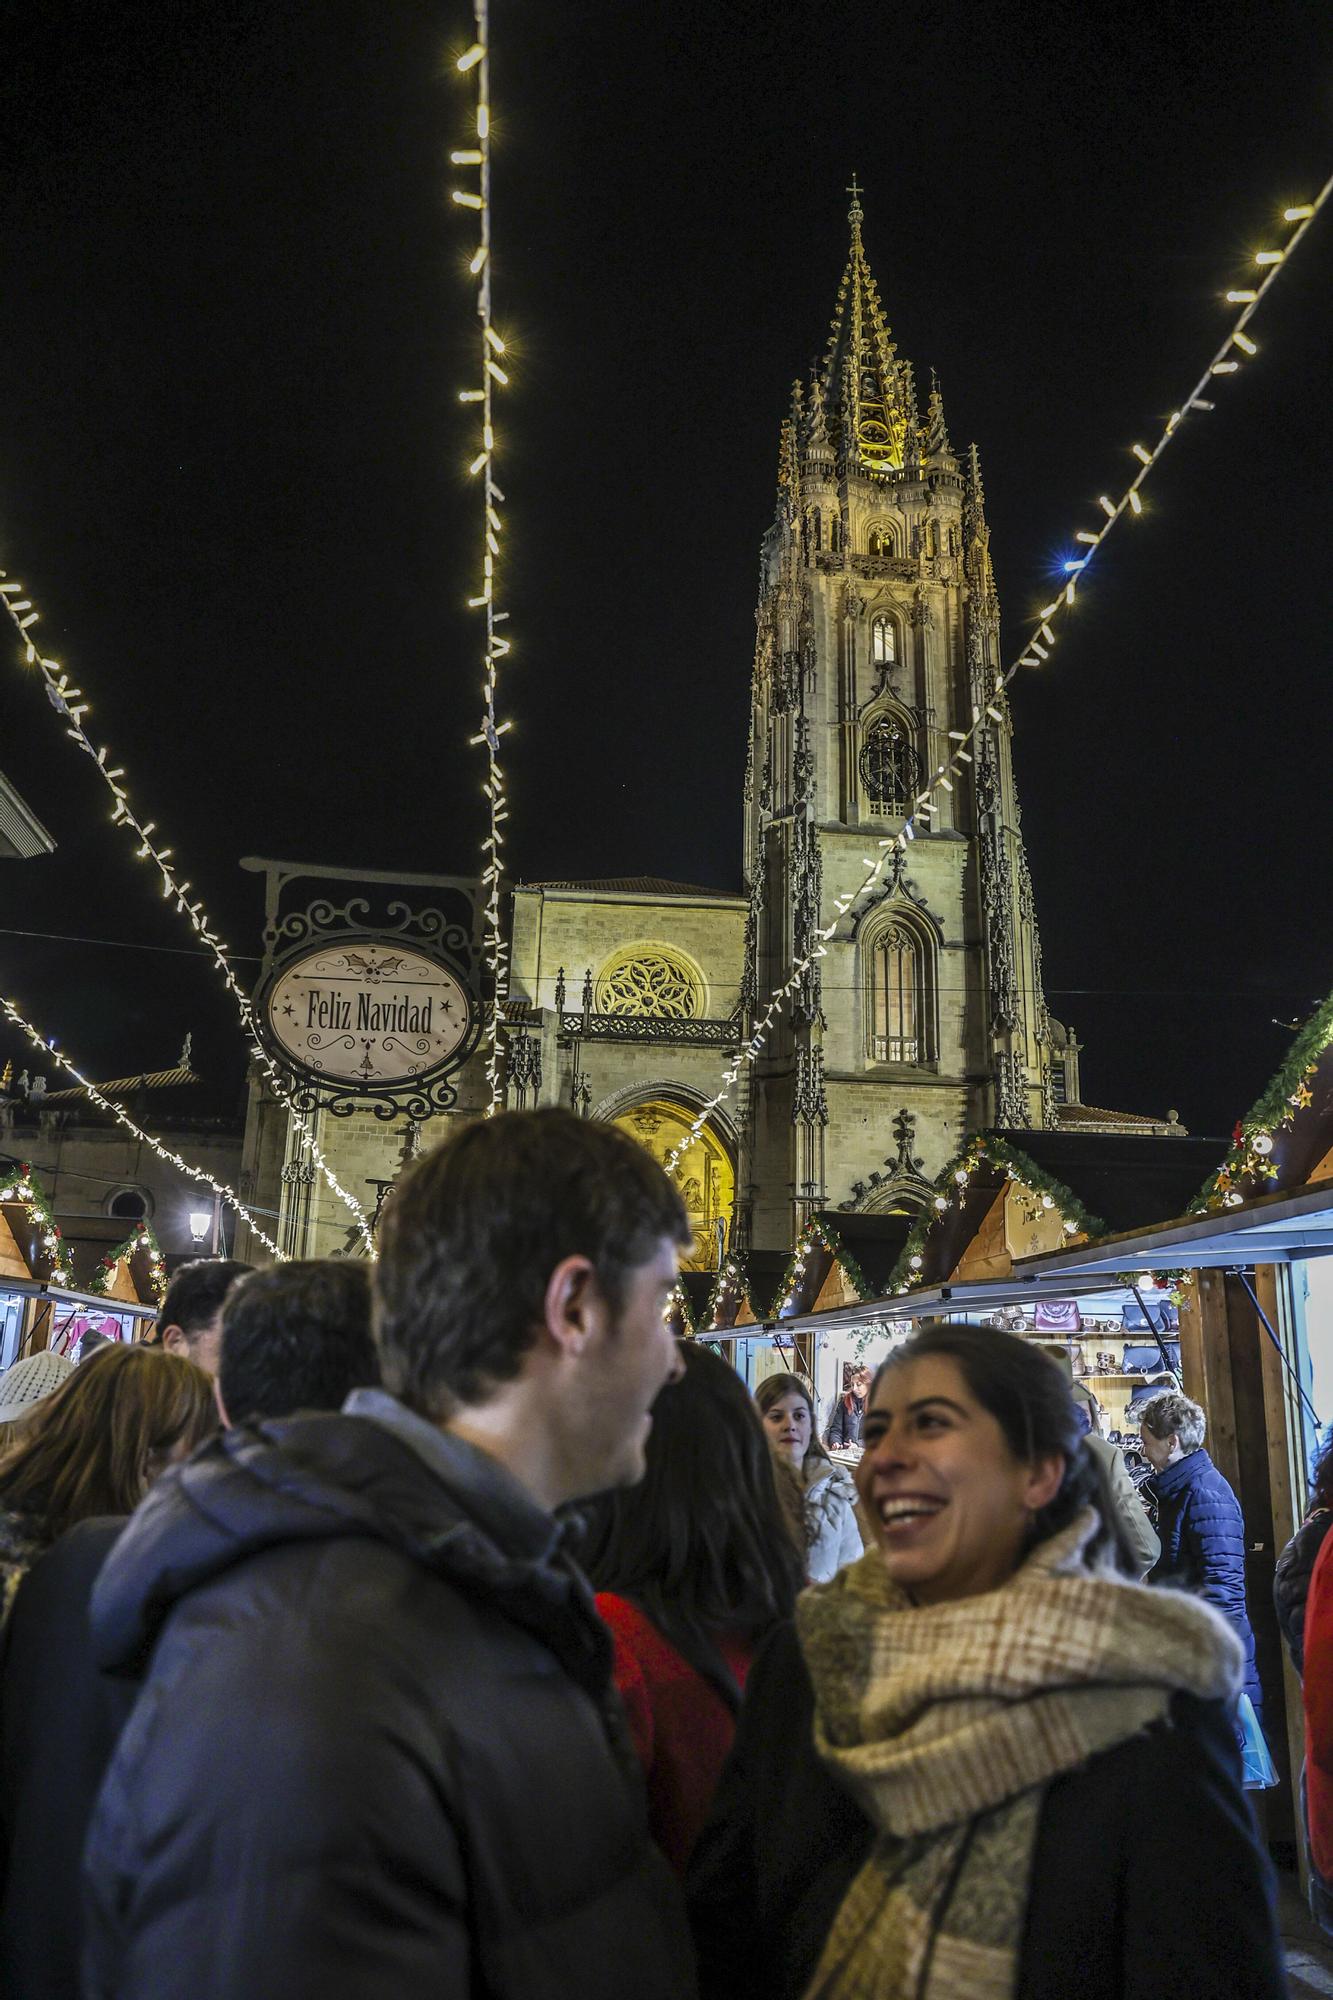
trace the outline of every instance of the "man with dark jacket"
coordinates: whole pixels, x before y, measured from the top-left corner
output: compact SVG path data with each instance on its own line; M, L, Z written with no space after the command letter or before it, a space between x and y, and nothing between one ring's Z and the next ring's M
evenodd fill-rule
M1157 1531L1162 1553L1146 1578L1149 1585L1168 1584L1195 1592L1216 1606L1232 1625L1245 1649L1244 1689L1261 1717L1262 1697L1256 1664L1255 1643L1246 1603L1244 1522L1236 1495L1203 1446L1207 1418L1201 1407L1174 1388L1157 1394L1139 1411L1143 1449L1153 1469L1151 1489L1157 1502Z
M639 1779L611 1682L611 1641L552 1515L564 1503L642 1477L650 1403L681 1366L664 1319L681 1246L691 1241L682 1200L647 1153L616 1128L547 1109L469 1124L409 1169L385 1210L376 1276L376 1331L386 1388L355 1391L339 1416L303 1416L228 1433L157 1487L111 1554L93 1600L94 1644L105 1666L146 1676L98 1802L85 1856L90 1932L85 1991L94 2000L364 2000L690 2000L693 1964L673 1877L649 1840Z
M133 1680L102 1674L90 1652L89 1603L106 1557L125 1526L125 1516L81 1521L38 1558L20 1585L4 1637L0 1706L0 1993L28 2000L78 2000L81 1927L69 1893L70 1870L81 1854L94 1801L137 1691ZM369 1270L361 1261L327 1259L289 1262L256 1271L230 1265L221 1317L220 1368L214 1384L224 1421L239 1423L299 1410L338 1409L352 1389L379 1382L378 1356L372 1336ZM196 1281L186 1291L185 1316L205 1304L207 1288Z

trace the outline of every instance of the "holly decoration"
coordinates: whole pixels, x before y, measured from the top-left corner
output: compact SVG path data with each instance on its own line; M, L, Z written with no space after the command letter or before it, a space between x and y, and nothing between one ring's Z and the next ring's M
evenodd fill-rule
M127 1263L141 1250L147 1250L151 1290L154 1299L160 1303L166 1291L165 1259L155 1234L145 1221L136 1223L131 1233L117 1249L100 1259L98 1268L89 1283L89 1293L96 1296L106 1296L118 1264L123 1260Z
M29 1225L37 1234L39 1251L49 1260L51 1266L49 1282L58 1285L71 1285L74 1275L72 1258L50 1204L41 1188L33 1179L30 1163L23 1162L16 1171L0 1169L0 1203L16 1202L22 1205Z
M1059 1215L1067 1240L1104 1234L1106 1224L1089 1213L1072 1190L1039 1168L1026 1154L991 1132L974 1136L961 1153L948 1163L937 1179L931 1208L915 1223L889 1280L889 1289L901 1295L920 1282L928 1240L966 1191L979 1167L990 1166Z
M1309 1108L1314 1100L1310 1081L1333 1038L1333 994L1318 1007L1298 1034L1286 1058L1250 1111L1234 1127L1230 1149L1219 1167L1190 1206L1191 1214L1239 1205L1265 1183L1279 1182L1280 1169L1271 1157L1276 1138L1293 1123L1297 1113Z

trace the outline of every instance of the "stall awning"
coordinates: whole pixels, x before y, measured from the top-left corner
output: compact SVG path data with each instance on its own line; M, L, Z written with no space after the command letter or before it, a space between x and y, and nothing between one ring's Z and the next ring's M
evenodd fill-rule
M1068 1302L1107 1293L1129 1296L1123 1277L1125 1266L1123 1258L1116 1264L1116 1276L1095 1274L1072 1280L1058 1273L1051 1280L1018 1274L1003 1279L959 1281L921 1288L897 1295L715 1333L703 1330L699 1337L711 1341L761 1336L788 1338L793 1335L901 1322L942 1314L974 1316L1016 1306L1029 1308L1044 1302Z
M136 1303L78 1291L69 1287L54 1285L38 1280L0 1277L0 1295L35 1297L55 1305L71 1304L97 1310L104 1314L127 1315L144 1319L157 1319L158 1305Z
M1082 1288L1120 1273L1171 1268L1200 1269L1287 1263L1333 1254L1333 1180L1324 1180L1293 1193L1283 1192L1222 1209L1108 1237L1077 1247L1018 1260L1013 1275L1052 1297L1054 1284Z

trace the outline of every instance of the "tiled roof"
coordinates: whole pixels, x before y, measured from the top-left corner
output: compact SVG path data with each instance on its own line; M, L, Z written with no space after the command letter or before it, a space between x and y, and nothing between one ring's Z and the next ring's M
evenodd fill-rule
M201 1080L189 1067L179 1065L175 1068L97 1083L96 1088L102 1093L111 1096L125 1096L142 1089L154 1090L196 1084ZM45 1094L41 1099L32 1101L38 1106L74 1102L86 1096L81 1088L73 1087Z
M1074 1125L1084 1123L1112 1124L1129 1128L1140 1128L1149 1129L1166 1124L1168 1120L1137 1114L1089 1106L1079 1103L1060 1106L1058 1115L1060 1125Z

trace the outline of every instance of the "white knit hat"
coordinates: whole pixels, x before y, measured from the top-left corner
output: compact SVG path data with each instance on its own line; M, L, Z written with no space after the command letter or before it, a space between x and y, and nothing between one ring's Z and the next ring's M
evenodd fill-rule
M0 1423L9 1423L26 1415L31 1408L51 1394L72 1373L74 1364L67 1356L46 1350L17 1361L0 1376Z

